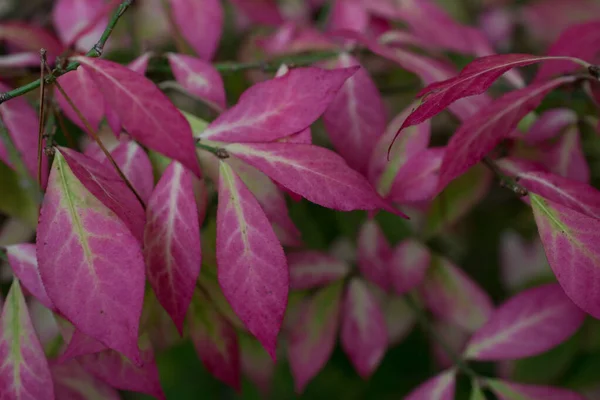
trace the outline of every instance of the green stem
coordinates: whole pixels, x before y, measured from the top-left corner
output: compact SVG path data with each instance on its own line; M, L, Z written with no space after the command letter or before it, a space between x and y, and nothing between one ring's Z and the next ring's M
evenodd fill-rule
M291 67L305 66L313 64L313 63L330 59L339 55L339 51L321 51L323 52L318 52L280 57L269 61L263 60L242 63L230 62L217 63L213 65L216 70L222 72L235 72L253 69L260 69L266 72L272 72L277 70L281 64L286 64Z
M110 36L111 35L116 24L125 11L131 6L133 0L124 0L113 15L99 40L86 55L89 57L101 57L105 45ZM0 104L11 99L25 94L40 87L41 83L41 79L36 80L18 88L0 94ZM61 76L68 72L75 70L80 66L79 62L70 62L64 69L59 67L55 68L50 75L47 75L44 79L45 83L51 83L55 81L57 77Z
M457 368L466 375L475 380L479 380L479 375L471 368L467 364L438 333L431 325L429 320L425 314L424 310L418 305L417 301L413 298L413 294L409 293L405 298L407 303L416 316L418 321L423 329L429 334L436 343L440 345L451 359Z
M483 158L483 162L496 176L499 179L501 186L506 188L510 190L516 194L521 197L528 195L528 190L518 183L514 178L507 175L502 172L498 166L490 157L487 156Z

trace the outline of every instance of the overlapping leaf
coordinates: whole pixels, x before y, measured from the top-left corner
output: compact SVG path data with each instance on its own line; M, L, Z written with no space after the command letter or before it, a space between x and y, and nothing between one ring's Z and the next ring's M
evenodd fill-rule
M564 293L558 284L549 284L522 292L510 299L496 310L485 325L477 331L470 341L465 352L465 357L480 360L502 360L523 358L539 354L548 350L561 343L577 331L584 321L585 315Z
M385 209L398 213L398 211L391 209L378 195L365 178L346 164L340 156L333 152L317 146L311 145L284 143L244 144L235 143L225 146L226 150L264 173L288 189L315 203L328 208L345 211L360 209L369 210Z
M287 302L289 283L289 275L284 252L273 231L267 218L257 201L242 181L226 163L220 162L219 205L217 215L217 245L218 279L224 294L233 309L250 331L261 342L274 360L277 336L280 329Z
M148 202L154 186L154 179L152 167L149 157L142 147L138 145L134 140L128 140L120 143L111 153L114 160L144 202ZM104 164L109 166L110 161L102 154ZM109 168L113 168L111 164Z
M186 313L194 291L196 281L200 272L201 258L200 231L198 213L193 190L193 174L174 160L163 174L149 200L147 210L147 222L144 232L144 255L150 283L156 294L159 301L172 318L179 331L182 332Z
M327 70L314 67L307 67L294 69L279 77L254 85L243 93L237 104L221 115L214 121L198 136L202 139L206 139L233 142L266 142L278 139L299 132L308 127L326 110L346 80L354 74L360 67L355 67Z
M431 261L431 255L428 249L422 244L415 240L409 239L399 243L394 249L389 261L390 277L391 285L396 294L401 295L411 290L421 284L425 278L426 273Z
M598 266L600 266L600 250L597 245L600 232L600 219L589 217L574 210L534 194L530 194L531 203L540 236L550 265L563 289L572 301L585 311L595 317L600 318L600 292L598 288L600 277L598 273Z
M251 21L260 24L272 26L278 26L283 20L278 8L277 0L232 0L232 3Z
M15 279L10 289L0 316L0 358L2 362L0 368L0 393L7 399L39 399L44 398L54 400L52 379L44 352L34 330L20 285L19 281Z
M50 299L58 311L71 321L82 332L93 337L109 347L126 355L135 362L139 361L138 338L138 327L142 306L144 290L144 262L139 243L122 220L100 201L79 181L60 151L55 156L47 191L42 206L36 241L39 269L42 281Z
M57 399L84 400L92 399L115 400L120 400L119 392L85 371L77 361L71 361L67 363L55 363L50 366L52 377L54 384L54 391Z
M524 136L523 139L530 144L536 144L552 138L556 136L568 125L576 123L577 119L577 115L573 110L566 108L557 108L545 112L539 115L535 122Z
M378 139L383 135L386 127L386 111L379 90L364 68L360 68L352 76L347 79L323 115L323 120L330 139L333 145L351 167L362 173L366 173L369 159ZM360 66L359 61L344 52L331 64L336 68L344 68Z
M300 306L294 328L289 332L288 345L288 355L296 392L301 393L307 384L324 366L331 355L335 344L341 309L342 293L343 288L342 283L336 283L319 290L316 294L303 302Z
M387 328L384 315L377 300L370 291L366 283L359 278L355 278L349 283L345 294L342 308L341 339L342 347L360 376L366 378L370 376L380 364L388 345Z
M590 168L584 154L579 129L575 126L571 126L563 133L558 141L549 149L544 149L543 163L553 172L561 176L574 180L586 183L590 182Z
M58 78L58 82L81 113L85 118L92 128L97 128L102 120L105 113L104 103L101 92L88 71L83 68L79 68ZM60 91L56 90L55 95L56 100L63 113L72 121L84 130L86 126L76 112L67 101Z
M446 151L446 147L436 147L424 150L415 154L401 167L396 176L390 190L389 199L400 204L405 204L425 202L430 200L436 195L439 180L440 170Z
M142 144L180 162L198 176L201 176L195 153L195 149L190 126L181 113L177 110L166 96L149 80L126 67L107 60L79 56L75 57L91 75L104 96L111 109L119 118L124 128L137 140Z
M28 292L38 299L43 305L50 309L54 309L54 306L45 289L39 272L35 244L25 244L11 245L6 247L6 252L9 263L15 275Z
M268 396L271 383L275 370L275 364L266 351L257 340L248 335L240 333L238 339L240 349L241 367L244 375L252 382L256 385L264 396Z
M375 220L372 219L365 222L359 230L357 242L357 261L359 269L362 275L385 290L390 289L390 270L389 265L391 253L391 248L383 232Z
M239 391L241 387L240 368L240 354L236 332L232 325L210 304L210 300L199 291L194 294L188 325L189 334L199 357L209 372L222 381Z
M53 24L62 42L66 44L74 44L76 49L84 52L90 50L94 44L98 41L108 21L108 15L105 3L92 0L60 0L55 3L52 13ZM112 1L113 5L117 2Z
M212 59L218 47L223 30L224 18L224 12L220 0L169 0L172 14L178 30L185 39L202 59L207 60Z

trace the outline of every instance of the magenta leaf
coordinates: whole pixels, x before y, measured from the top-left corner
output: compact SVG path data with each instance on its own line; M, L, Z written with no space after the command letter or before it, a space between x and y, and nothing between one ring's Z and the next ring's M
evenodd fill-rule
M531 192L590 217L600 219L600 191L589 185L566 178L550 173L539 170L534 170L535 166L526 164L517 159L505 159L497 161L500 168L519 178L519 184Z
M444 321L450 322L470 332L476 331L488 320L493 310L493 305L488 295L465 273L445 258L433 257L431 265L427 272L425 281L421 288L424 301L428 308L439 318Z
M253 335L257 337L274 360L277 338L286 308L289 283L289 275L284 252L259 204L242 181L226 163L220 162L219 203L217 214L217 231L216 246L219 283L225 296L235 312Z
M172 318L181 334L183 326L188 307L191 301L197 279L200 272L201 256L199 218L193 190L193 175L178 162L173 161L163 174L150 198L147 209L147 222L144 232L144 254L149 281L156 294L159 301Z
M144 291L144 263L140 244L123 221L99 200L79 181L60 151L55 156L47 190L42 206L36 241L39 269L42 281L50 299L58 311L74 324L78 329L109 347L125 354L135 362L139 362L138 337L138 328L142 307Z
M0 56L0 68L23 68L28 67L39 66L40 62L39 58L39 54L26 52L17 53Z
M85 355L92 354L107 350L107 348L104 344L76 329L71 334L66 348L60 356L58 360L61 363L74 358ZM63 334L65 341L68 337Z
M274 182L262 172L234 157L228 157L227 162L234 170L258 201L272 225L274 231L283 246L299 246L302 244L301 239L301 234L289 216L288 209L284 194Z
M102 97L102 93L88 72L83 68L79 68L58 78L58 82L81 113L86 119L93 129L97 129L104 116L104 103ZM70 120L83 129L85 129L85 125L75 111L67 101L60 91L56 90L55 93L56 100L62 111Z
M38 129L39 121L36 110L22 97L18 97L0 104L0 118L7 130L9 135L27 170L31 177L37 179L38 174L37 159L37 153ZM48 173L48 158L42 154L42 186L45 187ZM11 160L2 156L0 150L0 160L4 161L8 165L12 165ZM11 89L0 82L0 91L5 92Z
M224 19L224 14L223 9L219 0L169 0L174 21L177 25L177 28L185 39L200 57L205 60L212 59L218 47L222 35Z
M11 245L6 247L6 252L9 263L15 275L28 292L30 293L46 307L53 310L54 306L45 289L39 272L36 254L36 245L27 243L25 244Z
M267 81L256 84L244 92L236 105L231 108L214 120L198 137L205 139L232 142L266 142L278 139L304 130L320 117L333 100L345 81L357 71L359 67L344 68L332 70L326 70L314 67L307 67L294 69L283 75Z
M399 243L393 250L389 263L391 285L396 294L400 295L404 294L418 286L424 281L426 273L431 261L431 255L427 247L415 240L408 239Z
M102 2L91 0L60 0L55 3L52 13L53 24L62 42L66 44L74 43L72 41L77 39L75 46L76 49L84 52L90 50L94 44L98 41L108 21L107 15L101 15L106 5Z
M557 108L545 112L540 115L523 138L528 143L534 145L556 137L566 127L577 122L577 115L573 110L566 108Z
M594 21L571 26L564 30L559 37L550 47L547 56L565 56L576 57L593 63L600 45L600 21ZM577 64L564 60L558 62L543 64L538 71L535 81L543 81L558 75L573 73L577 68Z
M547 82L531 85L525 88L511 92L501 97L472 117L464 123L449 141L441 170L438 186L438 190L443 189L450 182L467 171L472 166L478 162L485 156L503 139L509 136L516 127L519 121L538 106L546 95L558 86L574 81L574 77L567 76Z
M359 375L365 379L371 375L379 365L387 349L388 343L387 328L384 315L378 302L365 282L358 278L354 278L348 285L344 298L342 309L341 324L341 345Z
M369 15L365 6L361 0L334 0L332 5L328 22L328 27L330 31L343 30L354 30L360 32L364 32L368 28L369 22Z
M487 386L492 390L499 400L581 400L585 400L585 397L573 391L561 388L546 386L530 385L520 384L494 379L486 379Z
M395 177L404 164L417 153L426 149L429 143L430 137L430 122L426 121L418 126L408 128L402 131L390 148L390 144L403 122L409 114L411 109L408 108L394 118L387 128L383 136L380 137L372 152L371 158L369 163L368 174L369 181L377 188L378 193L385 197L389 195ZM388 162L388 149L390 149L389 156Z
M39 55L39 51L42 47L48 51L48 60L52 63L55 57L63 51L63 47L57 38L47 30L41 27L17 22L5 22L0 25L0 41L14 48L35 52Z
M238 9L251 21L256 23L265 25L276 26L283 22L283 20L278 8L277 0L231 0L231 3Z
M541 239L550 265L563 289L569 298L582 309L596 318L600 318L600 293L596 288L596 284L599 280L597 265L600 265L600 250L597 245L600 228L600 219L592 218L559 204L534 194L530 194L531 203Z
M290 274L290 288L294 290L303 290L323 286L344 278L350 272L350 268L348 264L328 254L317 251L305 250L306 251L289 252L287 256Z
M151 52L146 52L141 55L129 63L127 67L133 71L141 75L145 75L150 59L154 54Z
M16 278L12 284L0 314L0 358L2 362L0 366L0 392L3 398L10 399L54 399L53 390L53 385L48 364L42 347L34 330L19 282Z
M342 291L343 287L341 282L339 282L318 290L314 295L301 303L293 329L289 332L288 345L288 355L296 392L301 393L309 382L325 365L332 353L335 345L341 309Z
M114 388L149 394L159 399L164 400L165 396L161 387L159 379L159 373L156 364L153 350L146 337L140 338L141 358L141 366L136 366L116 351L108 350L94 354L87 355L79 357L78 360L85 370Z
M73 360L67 363L55 363L50 366L50 370L54 384L54 391L57 399L82 400L96 399L109 400L121 400L117 391L84 370L78 362Z
M571 126L561 135L560 139L549 148L544 150L542 162L553 172L561 176L574 180L586 183L590 182L590 168L586 160L583 149L579 129L575 126Z
M446 147L437 147L424 150L415 154L401 167L396 176L392 185L389 196L390 200L400 204L405 204L425 202L431 200L436 194L439 180L440 170L446 151Z
M484 93L499 77L511 69L517 67L521 67L540 62L566 59L576 62L582 63L582 61L572 60L568 57L548 57L523 54L503 54L499 55L492 55L479 58L467 65L458 76L439 82L432 83L421 91L418 96L422 98L421 103L404 122L401 129L418 124L432 117L442 111L456 101L462 98Z
M209 63L200 59L182 54L168 53L168 60L175 78L187 91L213 106L216 110L223 111L226 107L226 96L223 81L217 70Z
M559 284L548 284L522 292L507 301L496 310L485 325L477 331L468 344L464 354L467 358L479 360L508 360L528 357L542 353L556 346L574 334L583 323L585 315L564 293Z
M162 92L148 79L126 67L107 60L79 56L74 58L89 72L104 96L111 109L117 114L124 128L137 140L142 144L180 162L197 175L201 176L196 157L191 128L185 118Z
M275 370L275 364L271 358L257 340L250 336L245 334L239 334L238 340L241 353L241 367L244 374L250 381L254 383L265 397L268 396L271 383Z
M365 178L346 164L342 158L332 151L313 145L282 143L242 144L236 143L225 146L226 150L264 173L291 191L300 195L310 201L325 207L343 211L347 211L360 209L369 210L385 209L396 213L400 212L390 208L378 195Z
M456 371L452 369L451 370L447 370L432 378L431 378L423 383L411 392L404 400L454 400L454 395L456 383Z
M390 274L389 263L391 255L391 248L383 232L375 220L371 219L363 224L358 234L357 243L357 261L360 272L363 276L383 289L388 290L390 286Z
M132 140L123 141L114 149L110 152L114 160L124 174L130 182L143 201L147 203L154 188L154 177L151 163L149 157L142 147ZM110 160L102 154L103 163L110 168L115 168L110 165Z
M235 389L239 392L241 390L240 365L240 354L236 332L234 328L215 308L210 302L210 299L197 290L194 294L188 322L188 331L199 357L209 372L217 378Z
M90 193L118 216L127 226L136 238L141 242L143 237L143 228L145 224L146 217L142 206L134 194L118 174L112 165L108 164L103 164L83 154L68 148L61 147L60 151L72 172L76 178Z
M364 68L360 68L352 76L347 79L323 115L323 120L328 134L333 145L351 167L362 173L366 172L370 156L378 140L384 133L386 126L386 111L379 90ZM360 66L359 61L346 53L342 53L331 65L336 68L344 68Z

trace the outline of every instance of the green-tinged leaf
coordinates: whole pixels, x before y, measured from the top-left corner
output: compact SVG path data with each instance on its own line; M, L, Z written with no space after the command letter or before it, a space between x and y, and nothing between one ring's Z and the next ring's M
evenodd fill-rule
M492 180L490 172L480 165L472 168L466 173L448 185L443 192L438 195L431 204L426 220L424 230L424 236L429 237L434 236L447 227L453 224L462 217L485 196Z
M470 396L470 400L486 400L485 394L483 392L480 386L476 381L472 381L472 390Z
M214 274L206 273L199 278L199 284L210 299L210 301L221 314L226 318L238 329L246 331L245 326L237 316L224 296L217 280L216 273L216 269L214 269Z
M184 116L190 125L192 129L194 137L198 137L206 128L209 124L209 123L198 117L190 113L186 112L182 110L179 110Z
M583 396L573 391L561 388L548 386L528 385L521 384L494 379L487 379L486 384L494 393L499 400L585 400Z

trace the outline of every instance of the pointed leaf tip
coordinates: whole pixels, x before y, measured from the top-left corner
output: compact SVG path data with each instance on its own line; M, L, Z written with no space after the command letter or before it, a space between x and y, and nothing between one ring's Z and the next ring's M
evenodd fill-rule
M254 336L260 341L274 360L278 334L282 323L287 301L289 285L289 276L287 264L283 250L272 229L266 216L255 198L229 165L220 161L219 194L219 205L217 213L217 242L216 246L219 283L225 296L235 312Z

